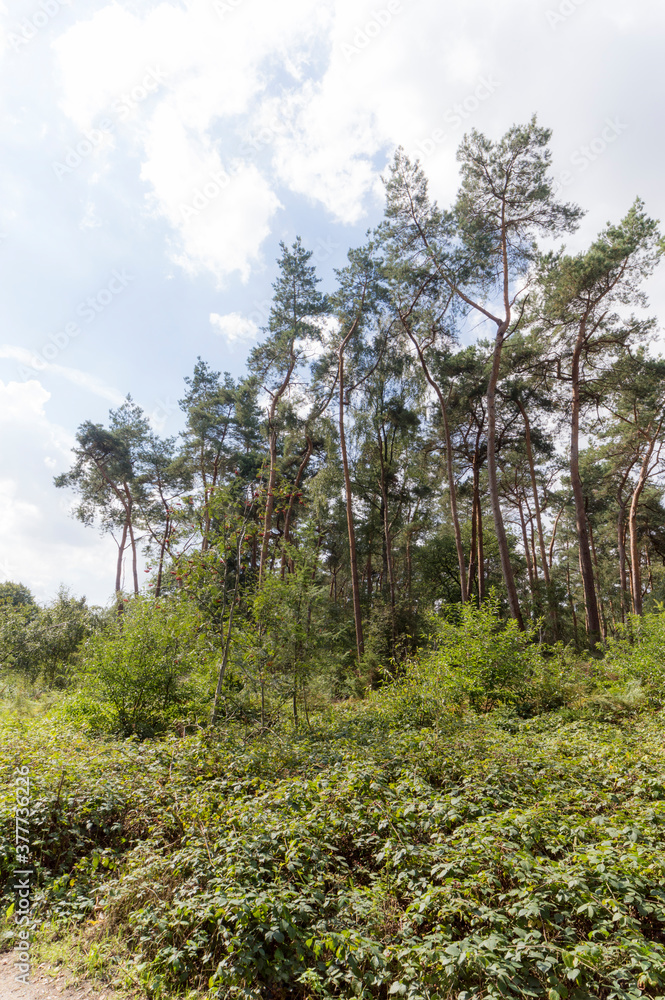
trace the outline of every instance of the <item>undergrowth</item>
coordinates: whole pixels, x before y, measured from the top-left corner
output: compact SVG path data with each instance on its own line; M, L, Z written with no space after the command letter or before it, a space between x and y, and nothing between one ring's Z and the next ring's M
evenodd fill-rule
M154 999L188 991L224 998L388 997L439 998L537 997L610 1000L665 997L665 878L662 859L665 816L664 720L661 713L635 712L611 721L555 713L524 720L507 707L480 717L453 711L431 728L415 728L372 704L338 711L312 730L265 733L241 729L144 741L94 738L60 719L5 720L0 733L2 864L6 945L13 934L11 876L15 863L12 777L15 766L28 766L32 781L33 912L51 935L76 944L92 970Z

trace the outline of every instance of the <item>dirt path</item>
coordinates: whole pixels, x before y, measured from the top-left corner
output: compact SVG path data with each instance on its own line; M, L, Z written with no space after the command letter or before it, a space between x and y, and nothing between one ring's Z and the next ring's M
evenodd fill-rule
M98 987L85 983L72 987L67 986L68 977L64 971L50 970L38 966L32 970L30 983L26 985L16 979L18 971L15 965L16 958L13 952L0 954L0 1000L112 1000L114 994L110 991L99 991Z

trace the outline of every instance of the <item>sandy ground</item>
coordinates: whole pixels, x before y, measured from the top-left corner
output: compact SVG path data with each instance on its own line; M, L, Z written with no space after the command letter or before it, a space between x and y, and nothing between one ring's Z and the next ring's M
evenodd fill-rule
M99 991L98 987L84 983L71 988L66 985L68 977L65 972L38 966L32 969L30 983L26 985L16 979L18 971L15 965L15 955L11 952L0 954L0 1000L113 1000L117 996L110 991Z

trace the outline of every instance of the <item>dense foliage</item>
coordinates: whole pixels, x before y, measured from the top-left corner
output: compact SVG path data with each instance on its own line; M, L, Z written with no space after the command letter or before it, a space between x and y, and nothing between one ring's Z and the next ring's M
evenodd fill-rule
M241 733L168 739L150 744L98 742L64 726L5 724L2 735L3 771L7 778L20 760L34 775L33 835L40 915L83 926L86 949L104 948L106 975L143 986L151 997L187 984L223 997L407 996L480 998L497 996L595 998L659 997L665 994L665 882L662 865L665 782L662 718L643 716L618 724L544 717L528 723L487 717L447 723L446 731L398 727L374 710L359 710L303 733L244 740ZM12 869L12 797L3 792L4 876Z
M299 727L232 722L148 741L95 737L96 718L74 727L67 704L41 721L6 716L2 724L2 862L8 941L13 936L11 874L15 865L13 772L26 767L33 783L30 822L35 915L74 935L107 976L157 998L188 986L219 997L387 996L480 998L508 996L611 1000L665 996L665 880L662 867L665 784L663 717L650 709L663 701L662 613L633 620L634 638L617 639L605 660L578 661L563 647L539 647L512 622L502 623L491 604L434 620L431 651L368 700L329 710ZM127 622L127 645L149 678L164 652L161 636L169 609L138 604ZM138 690L115 627L93 642L99 681L113 685L107 706L128 710L116 692ZM174 620L171 641L196 650L198 618ZM139 641L141 622L150 638L148 659ZM115 648L118 677L109 669Z

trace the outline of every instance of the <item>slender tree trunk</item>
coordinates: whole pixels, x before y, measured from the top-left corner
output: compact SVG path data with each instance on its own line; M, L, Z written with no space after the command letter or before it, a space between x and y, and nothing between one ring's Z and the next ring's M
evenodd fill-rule
M519 514L524 548L532 600L535 603L536 598L534 576L529 541L521 501L517 503Z
M470 600L473 590L473 585L477 562L478 526L476 500L476 496L478 485L478 471L474 459L473 472L472 518L471 531L471 540L469 556L468 578L467 583L467 594Z
M313 443L308 433L306 451L300 465L294 482L292 491L285 517L284 530L284 537L283 541L285 546L291 542L290 529L295 499L295 495L298 491L304 474L312 454L313 450ZM282 556L281 577L284 578L287 562L292 573L293 565L292 560L287 559L286 550L284 548Z
M645 558L648 571L649 587L648 593L649 592L653 593L654 587L653 574L652 567L652 563L650 555L648 543L645 546Z
M222 661L220 666L211 716L211 724L216 725L218 721L224 677L227 669L233 626L234 611L238 600L242 546L246 528L246 523L242 529L238 542L236 553L236 575L232 601L227 622ZM223 610L226 602L227 566L225 566L225 573L223 591ZM262 726L263 724L263 708L262 710Z
M126 521L123 526L120 544L118 547L118 555L116 569L115 591L117 596L121 593L122 585L122 571L124 551L125 552L128 529L128 524Z
M465 559L457 502L457 490L454 475L452 444L446 402L438 384L431 376L420 344L412 333L407 323L403 321L404 328L415 347L426 379L435 392L439 401L443 422L446 452L446 464L452 523L454 531L459 570L461 597L463 604L468 600Z
M268 417L270 466L263 535L259 568L259 586L263 580L266 570L269 542L272 529L272 516L274 508L274 496L277 474L277 428L275 424L278 404L282 396L286 391L296 362L293 343L291 349L290 364L283 382L273 395Z
M548 553L548 568L550 572L552 568L554 548L558 525L561 517L565 509L564 505L558 512L553 526Z
M534 573L534 580L537 588L539 586L540 582L538 566L538 555L536 547L536 540L534 528L533 517L527 503L528 521L528 531L532 561Z
M412 599L412 532L409 525L407 526L406 543L406 588L408 605L411 609Z
M259 567L259 586L265 577L268 554L270 536L272 532L272 518L274 507L274 493L276 482L277 436L276 428L271 427L269 434L269 455L270 461L265 513Z
M619 559L620 597L621 623L625 625L628 594L628 585L626 561L625 535L626 529L625 522L626 504L619 495L619 510L617 522L617 544Z
M496 392L499 376L501 354L507 323L502 323L496 334L492 366L487 392L488 438L488 453L487 458L489 491L500 558L503 577L511 613L522 630L524 628L510 555L508 543L500 502L500 495L498 479L496 447Z
M585 333L585 323L582 321L573 355L571 373L572 385L571 444L570 467L571 483L575 507L580 566L583 584L589 644L592 649L600 641L601 629L589 540L587 521L582 484L579 466L579 430L581 406L580 393L580 362Z
M481 496L479 489L476 494L477 515L478 549L478 599L480 605L485 599L485 571L484 548L484 533Z
M204 509L201 550L203 552L207 551L210 525L209 489L206 471L205 452L205 444L203 439L200 450L200 466L203 488Z
M359 663L364 655L364 639L363 635L356 545L352 499L353 501L344 423L344 357L343 352L350 335L346 337L339 351L339 368L338 372L339 386L339 419L340 447L342 459L346 498L347 527L348 532L353 605L356 636L357 655Z
M130 519L129 526L130 541L132 553L132 573L134 592L136 597L139 593L138 568L137 557L137 546L132 524Z
M630 549L631 554L633 610L636 615L642 615L643 609L641 576L637 521L637 516L640 497L646 484L649 474L649 468L656 440L655 434L649 442L641 466L636 486L631 499L629 515ZM660 424L657 432L660 433Z
M579 643L578 628L578 622L573 598L571 588L570 567L569 550L568 541L566 541L566 576L567 594L571 611L575 641L575 645L577 648Z
M167 513L165 528L163 538L160 547L158 566L158 571L155 589L155 597L158 599L161 593L164 559L170 531L170 518Z
M534 504L534 508L541 559L541 565L546 586L549 587L550 583L549 567L546 552L540 505L533 452L530 423L527 412L521 401L517 401L525 425L525 440Z
M389 521L387 482L384 450L384 444L380 432L378 438L381 478L380 485L381 489L383 522L385 563L387 569L391 615L391 633L394 652L396 638L395 617L395 589L394 568L392 554L392 542Z
M607 640L607 621L600 582L600 575L599 566L592 527L590 522L588 522L589 534L590 541L595 571L596 584L599 601L602 629L603 640Z

